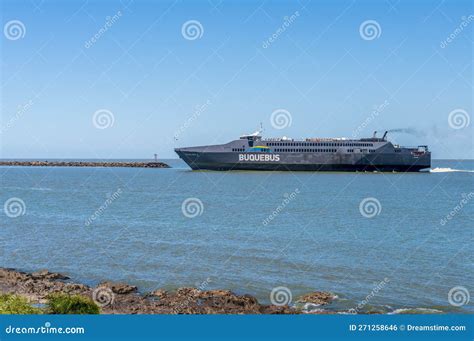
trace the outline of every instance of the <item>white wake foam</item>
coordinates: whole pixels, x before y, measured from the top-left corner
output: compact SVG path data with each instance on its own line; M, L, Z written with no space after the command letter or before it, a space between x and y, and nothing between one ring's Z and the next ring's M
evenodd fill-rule
M444 312L442 311L437 309L427 308L400 308L388 313L389 315L394 314L439 314Z
M462 172L473 173L474 171L474 170L465 170L449 168L433 168L435 169L430 169L430 173L437 173L454 172Z

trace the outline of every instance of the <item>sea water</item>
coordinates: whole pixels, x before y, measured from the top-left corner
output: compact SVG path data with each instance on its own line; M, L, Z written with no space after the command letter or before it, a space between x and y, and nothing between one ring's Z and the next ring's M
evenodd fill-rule
M0 167L0 202L2 206L0 225L0 266L32 271L44 268L66 274L74 281L94 285L104 280L121 281L136 285L143 293L159 288L171 289L184 286L199 287L203 289L230 289L237 293L254 295L263 303L270 303L272 290L283 286L293 305L300 295L313 291L330 291L337 297L332 304L321 308L331 310L403 312L474 312L474 304L466 300L466 295L474 295L473 231L474 211L474 161L434 160L432 172L411 173L226 172L192 171L180 160L166 160L173 168L167 169L42 167Z

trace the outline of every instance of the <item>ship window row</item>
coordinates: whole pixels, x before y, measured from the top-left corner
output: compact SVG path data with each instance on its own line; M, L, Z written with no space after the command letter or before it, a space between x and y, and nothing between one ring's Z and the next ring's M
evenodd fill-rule
M273 151L275 152L300 152L305 153L303 152L316 153L322 153L326 152L331 153L336 153L338 149L290 149L292 148L286 149L278 149L278 148ZM348 154L349 153L353 153L355 149L347 149ZM368 152L373 153L377 150L372 149L369 149ZM361 152L367 152L367 149L361 149Z
M277 152L309 152L313 153L324 152L330 152L334 153L337 152L337 149L295 149L289 148L281 149L277 148L272 151ZM234 152L245 152L245 148L232 148L233 153ZM349 153L353 153L355 149L347 149L348 154ZM369 149L368 152L373 153L377 150L371 149ZM361 149L361 152L367 152L367 149ZM395 150L395 152L400 152L400 150ZM261 151L259 152L263 152L265 151Z
M315 152L319 153L326 152L330 152L334 153L337 152L337 149L294 149L288 148L290 149L276 149L273 151L278 152L310 152L315 153Z
M373 147L373 143L356 143L336 142L268 142L267 145L270 146L327 146L331 147L340 146L361 147Z

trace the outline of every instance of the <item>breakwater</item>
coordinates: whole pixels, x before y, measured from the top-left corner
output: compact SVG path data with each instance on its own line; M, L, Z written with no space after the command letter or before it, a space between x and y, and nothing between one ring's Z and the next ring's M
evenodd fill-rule
M125 162L113 161L0 161L0 166L22 166L45 167L121 167L144 168L170 168L170 166L165 163L161 162L135 162L129 161Z

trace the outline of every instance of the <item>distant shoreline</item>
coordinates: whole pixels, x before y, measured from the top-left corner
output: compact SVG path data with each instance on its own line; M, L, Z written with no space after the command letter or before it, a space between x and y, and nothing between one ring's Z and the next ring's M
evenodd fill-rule
M121 162L113 161L6 161L0 160L0 166L20 166L43 167L116 167L139 168L171 168L169 165L163 162L131 162L119 161Z

